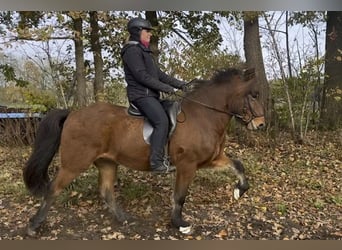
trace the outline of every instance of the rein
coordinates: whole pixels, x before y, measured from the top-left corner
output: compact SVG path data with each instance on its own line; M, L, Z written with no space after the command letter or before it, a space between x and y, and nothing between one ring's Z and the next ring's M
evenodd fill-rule
M204 107L215 111L221 113L228 115L229 115L239 118L239 119L243 119L243 116L236 113L229 112L219 109L216 108L209 105L193 99L176 93L173 93L177 96L183 99L185 99L200 105Z

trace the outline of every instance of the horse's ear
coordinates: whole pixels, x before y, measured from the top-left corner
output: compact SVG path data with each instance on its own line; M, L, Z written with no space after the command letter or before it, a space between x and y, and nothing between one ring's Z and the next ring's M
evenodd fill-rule
M246 68L248 69L244 69L242 72L242 78L244 81L248 81L255 77L255 68Z

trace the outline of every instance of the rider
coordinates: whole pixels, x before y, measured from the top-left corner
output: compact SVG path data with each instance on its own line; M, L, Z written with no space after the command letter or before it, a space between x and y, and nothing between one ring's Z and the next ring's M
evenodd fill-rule
M152 171L156 173L167 173L175 171L175 167L168 164L168 161L164 161L164 147L167 142L167 138L169 127L169 122L168 117L161 103L160 96L160 92L171 93L175 92L174 88L184 89L186 83L176 79L168 75L159 68L157 63L153 60L152 52L149 47L150 39L152 35L151 31L153 30L151 23L147 20L139 17L131 19L128 23L127 28L130 35L129 40L122 49L121 54L123 62L125 75L125 79L127 83L127 94L129 102L136 106L139 110L150 122L154 129L151 138L151 143L150 166Z

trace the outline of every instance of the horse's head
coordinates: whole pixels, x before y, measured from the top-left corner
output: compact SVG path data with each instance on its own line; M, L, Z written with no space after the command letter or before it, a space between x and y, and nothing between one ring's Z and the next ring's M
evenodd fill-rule
M257 96L257 95L248 94L244 99L244 104L241 113L240 113L234 116L238 118L238 120L245 124L249 130L255 130L264 128L265 124L264 109L260 102L258 101Z
M242 123L246 125L249 130L255 130L264 128L265 125L264 108L260 101L258 100L259 94L258 90L256 88L256 80L255 76L254 69L249 69L241 72L243 73L237 78L241 81L237 81L239 86L236 91L234 107L233 113L236 118Z
M238 121L246 125L248 129L253 130L260 129L265 126L264 109L258 98L259 94L256 88L257 87L254 69L240 70L236 68L229 68L225 70L218 70L214 75L210 81L206 80L196 80L190 83L195 84L193 90L186 98L186 99L212 110L232 116L236 117Z

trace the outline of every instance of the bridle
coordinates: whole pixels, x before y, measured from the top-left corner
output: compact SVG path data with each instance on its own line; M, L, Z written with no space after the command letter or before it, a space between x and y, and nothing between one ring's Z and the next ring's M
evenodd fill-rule
M247 124L251 122L253 119L264 116L256 113L254 109L252 109L251 101L253 101L256 99L250 94L249 94L245 97L244 102L244 106L243 110L244 116L243 114L242 118L239 117L241 120ZM248 106L250 113L250 115L248 115L248 114L246 106Z
M224 110L218 109L209 105L191 98L186 96L180 95L176 93L174 93L174 94L182 99L185 99L192 102L200 105L211 110L221 113L238 118L239 119L244 123L246 124L250 123L253 119L260 117L263 115L259 115L252 109L251 104L251 98L253 101L254 97L253 97L249 94L246 98L245 96L244 102L243 115L233 112L229 112ZM250 112L250 115L248 114L247 109L248 108Z

